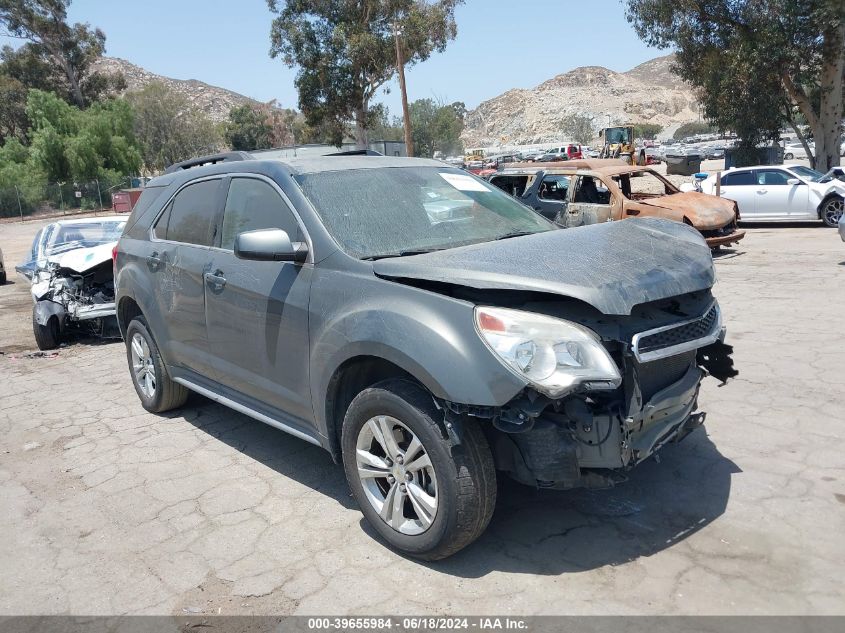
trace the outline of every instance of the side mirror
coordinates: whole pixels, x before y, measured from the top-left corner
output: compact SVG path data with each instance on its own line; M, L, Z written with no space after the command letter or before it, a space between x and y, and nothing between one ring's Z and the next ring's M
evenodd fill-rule
M786 181L788 185L798 185L802 184L802 180L801 182L798 178L790 178Z
M263 229L243 232L236 236L234 247L235 256L239 259L261 261L288 261L300 263L306 261L308 252L307 244L300 242L292 243L286 231L279 229Z

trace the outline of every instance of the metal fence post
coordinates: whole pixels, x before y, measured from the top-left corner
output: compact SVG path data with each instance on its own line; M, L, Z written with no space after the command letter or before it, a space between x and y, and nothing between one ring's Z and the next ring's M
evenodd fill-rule
M22 208L19 190L18 189L16 185L14 187L15 189L18 203L21 222L23 222L23 217Z
M97 186L98 195L100 207L101 212L103 209L103 204L99 181L97 178L95 181Z
M58 185L60 196L60 209L64 215L63 193L62 190L62 183L58 183Z

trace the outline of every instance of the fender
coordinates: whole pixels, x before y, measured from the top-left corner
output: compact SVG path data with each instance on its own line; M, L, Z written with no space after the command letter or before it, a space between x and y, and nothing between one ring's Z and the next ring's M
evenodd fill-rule
M132 243L138 241L130 239L123 238L118 251L117 272L115 279L115 303L117 316L121 315L122 303L127 298L131 299L138 305L146 320L150 329L158 344L161 353L166 364L170 364L168 346L161 344L166 341L167 324L160 319L160 312L156 303L156 293L153 283L155 278L150 275L138 270L143 264Z
M313 282L309 325L311 344L311 390L314 415L319 431L326 431L325 404L331 378L344 362L358 356L371 356L387 360L415 377L436 397L456 403L481 406L501 406L518 394L528 384L506 368L487 347L475 330L473 303L371 276L356 275L354 280L344 280L342 275L321 275L318 268ZM384 304L385 290L382 284L389 284L390 305Z
M67 313L65 309L61 304L48 300L36 300L35 305L34 317L37 323L42 326L46 326L49 320L53 316L58 317L60 325L63 329L65 317Z

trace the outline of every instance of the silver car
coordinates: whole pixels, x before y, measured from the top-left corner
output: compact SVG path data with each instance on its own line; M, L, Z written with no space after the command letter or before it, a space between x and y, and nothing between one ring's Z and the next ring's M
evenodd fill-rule
M36 343L41 350L54 349L73 331L78 330L104 337L120 336L116 326L112 258L114 248L127 220L127 216L110 216L57 221L47 225L36 234L32 244L28 260L16 267L17 271L30 281L33 304L32 326Z

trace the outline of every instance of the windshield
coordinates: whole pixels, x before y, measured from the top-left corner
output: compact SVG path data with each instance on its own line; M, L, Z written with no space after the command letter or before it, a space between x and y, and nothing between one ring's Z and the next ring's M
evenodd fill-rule
M425 252L490 241L516 235L553 230L555 226L495 187L460 170L434 167L394 167L322 172L296 176L297 182L320 216L326 228L346 252L358 258L367 259Z
M79 248L87 248L117 241L121 234L126 221L109 221L102 222L78 223L58 226L45 249L45 255L51 255Z
M810 168L802 166L797 166L789 168L791 172L800 177L813 182L819 182L825 176L822 173Z

